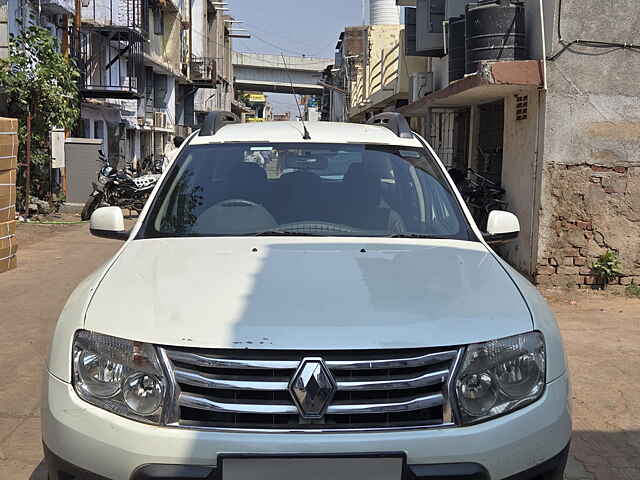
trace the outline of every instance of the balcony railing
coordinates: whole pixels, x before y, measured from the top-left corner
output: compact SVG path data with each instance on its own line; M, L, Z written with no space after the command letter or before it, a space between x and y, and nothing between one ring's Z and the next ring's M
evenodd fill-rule
M195 83L204 83L214 85L216 78L216 63L215 59L208 57L201 57L191 56L191 80Z
M82 17L83 23L87 23L95 27L120 27L133 29L143 34L148 34L149 19L148 14L148 0L87 0L82 2Z
M79 32L71 27L70 32L71 52L76 61L81 75L79 85L81 95L86 98L105 98L128 99L140 98L144 92L143 83L144 68L143 59L143 36L131 29L109 31L101 28Z

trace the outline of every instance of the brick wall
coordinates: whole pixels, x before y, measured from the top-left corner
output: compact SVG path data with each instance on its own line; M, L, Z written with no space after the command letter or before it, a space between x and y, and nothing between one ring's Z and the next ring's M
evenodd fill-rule
M536 282L543 286L577 287L590 288L599 283L591 274L591 266L598 257L609 250L616 251L621 261L624 274L611 288L622 290L631 283L640 284L640 167L584 165L554 165L546 167L544 174L547 198L543 200L542 215L546 217L547 228L541 229L542 247L538 254Z

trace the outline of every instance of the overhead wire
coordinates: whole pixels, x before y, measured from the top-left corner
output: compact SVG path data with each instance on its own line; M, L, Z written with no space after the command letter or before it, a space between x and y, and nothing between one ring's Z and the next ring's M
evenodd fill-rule
M552 62L554 61L567 51L571 51L573 53L583 55L603 55L611 53L615 51L623 49L640 52L640 46L632 43L608 42L593 40L576 39L571 41L567 41L563 38L562 31L562 10L563 4L562 0L558 0L557 30L559 43L564 46L557 52L547 57L547 60ZM596 49L608 49L608 51L596 54L595 53L581 52L573 50L570 48L576 45Z
M310 44L302 41L298 38L293 39L287 35L285 35L267 31L251 23L245 22L245 25L251 29L251 31L257 31L264 35L270 35L274 36L279 37L287 41L294 42L297 44L301 44L305 47L309 47ZM329 49L333 50L331 45L335 44L335 40L332 39L328 42L324 42L322 45L323 49ZM321 57L317 50L309 50L312 56ZM281 47L275 47L277 48L284 49ZM315 46L317 49L317 42ZM295 53L301 53L300 51Z

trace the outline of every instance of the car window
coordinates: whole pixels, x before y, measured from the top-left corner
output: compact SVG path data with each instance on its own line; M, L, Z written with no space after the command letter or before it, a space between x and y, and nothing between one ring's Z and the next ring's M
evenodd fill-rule
M225 144L188 147L174 164L155 199L144 229L144 236L206 236L272 234L301 234L319 236L421 236L469 239L469 228L457 202L434 159L424 149L367 145L271 144Z

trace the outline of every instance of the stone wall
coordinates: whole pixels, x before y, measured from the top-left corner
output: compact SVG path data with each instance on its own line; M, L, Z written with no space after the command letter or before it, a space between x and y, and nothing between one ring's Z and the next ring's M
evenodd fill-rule
M598 257L609 250L617 252L622 264L624 275L617 282L618 286L608 287L621 290L631 283L640 284L640 167L584 165L561 165L547 166L544 173L548 187L546 191L549 196L545 209L551 212L547 219L551 226L545 230L544 247L539 251L536 283L545 286L576 287L590 288L600 282L591 275L591 266Z
M623 48L606 49L574 44L569 48L563 48L570 42L577 39L630 44L640 44L640 32L637 27L640 4L637 0L621 0L613 4L596 0L563 0L561 11L558 0L544 0L548 59L546 66L548 89L546 95L542 177L539 214L536 281L543 285L588 287L597 282L591 275L591 264L608 249L618 253L625 275L614 288L622 289L632 282L640 285L640 101L640 64L637 53ZM560 43L558 23L565 41Z

